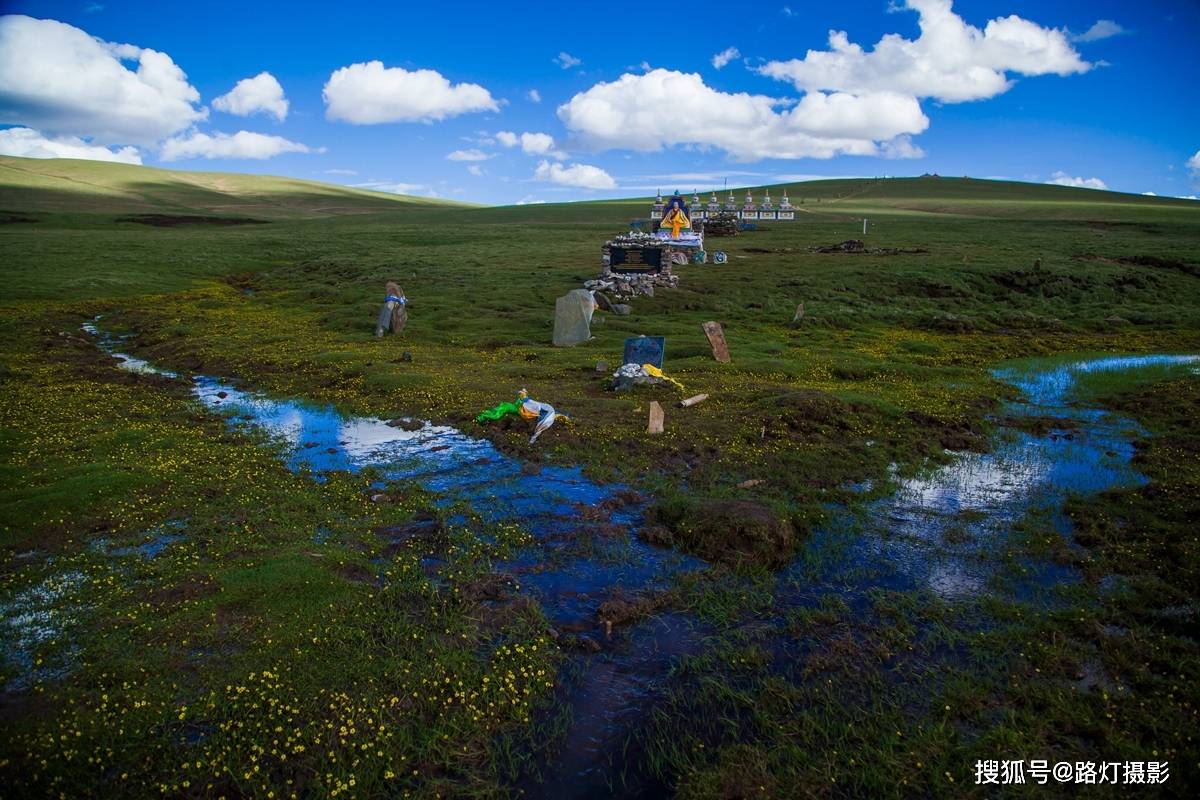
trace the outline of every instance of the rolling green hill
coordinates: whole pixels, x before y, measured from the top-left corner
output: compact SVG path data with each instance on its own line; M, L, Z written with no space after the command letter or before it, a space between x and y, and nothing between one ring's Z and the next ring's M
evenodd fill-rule
M71 159L36 159L2 156L0 160L0 209L10 213L37 212L118 214L147 213L190 215L247 216L266 219L297 218L367 213L424 207L465 206L460 203L381 192L290 178L231 173L189 172L123 164Z

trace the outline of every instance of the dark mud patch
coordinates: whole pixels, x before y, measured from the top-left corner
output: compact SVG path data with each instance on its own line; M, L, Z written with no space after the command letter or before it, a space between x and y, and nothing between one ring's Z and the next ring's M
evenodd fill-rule
M517 581L513 576L505 573L488 573L466 583L462 588L462 595L468 602L478 602L487 601L496 602L510 600L517 587Z
M617 596L603 602L597 610L597 617L606 630L638 622L670 607L676 603L678 599L676 592L667 590L639 594L627 597Z
M988 439L985 432L967 417L947 419L943 419L916 410L905 412L905 417L921 428L931 432L938 440L940 445L946 450L955 451L986 452L988 448Z
M1030 268L1009 270L992 274L987 277L994 283L1008 292L1046 297L1066 297L1081 291L1092 290L1098 281L1090 275L1059 272L1035 266Z
M404 524L379 527L374 530L375 534L388 542L384 550L384 556L393 557L398 553L407 549L418 549L430 552L441 551L448 543L448 537L440 519L436 515L425 512Z
M1194 277L1200 277L1200 265L1151 255L1142 254L1130 256L1107 257L1092 253L1081 253L1073 256L1074 259L1129 266L1145 267L1179 272Z
M792 522L782 517L766 505L752 501L709 498L697 500L689 496L681 495L653 506L646 515L652 529L643 529L642 536L659 526L668 530L670 543L707 560L731 565L748 564L781 564L795 551L796 531Z
M333 567L333 572L341 577L352 582L370 585L379 585L378 577L370 570L359 564L348 563L337 565Z
M1101 220L1090 220L1086 222L1088 227L1098 230L1116 230L1120 229L1129 230L1135 230L1144 233L1154 235L1162 235L1164 232L1161 227L1149 223L1133 222L1124 222Z
M35 223L40 220L22 213L0 211L0 225L9 224Z
M198 577L185 580L173 586L157 588L148 593L146 600L149 604L157 608L168 608L196 601L213 595L219 592L219 586L212 582Z
M221 227L247 225L269 224L266 220L262 220L245 217L215 217L196 215L143 214L127 216L118 218L117 222L126 222L158 227L176 227L194 225L221 226Z
M868 248L863 240L847 240L839 243L823 246L816 246L809 248L809 252L820 254L845 254L890 255L923 254L930 253L926 248Z

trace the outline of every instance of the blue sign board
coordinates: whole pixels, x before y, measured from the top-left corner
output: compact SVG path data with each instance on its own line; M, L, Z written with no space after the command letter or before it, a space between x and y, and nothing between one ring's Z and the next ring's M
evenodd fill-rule
M639 336L625 340L624 355L624 363L651 364L662 370L665 347L665 337L655 337Z

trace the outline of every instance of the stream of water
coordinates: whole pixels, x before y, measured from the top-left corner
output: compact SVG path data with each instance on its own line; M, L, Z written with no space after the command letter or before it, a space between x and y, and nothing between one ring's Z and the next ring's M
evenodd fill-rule
M1200 363L1200 356L1153 355L1057 361L996 370L994 376L1018 388L1024 398L1003 408L1005 420L988 454L961 453L949 464L899 483L893 495L869 503L864 514L839 513L827 529L816 532L791 566L781 571L777 610L827 591L861 595L875 585L924 590L948 600L996 590L998 563L1014 522L1033 509L1051 514L1061 534L1070 535L1060 509L1069 492L1090 493L1145 481L1129 464L1139 429L1128 419L1071 404L1071 392L1080 374ZM240 390L230 381L202 376L191 378L195 395L207 408L225 414L231 425L261 428L287 441L290 467L321 472L374 468L387 480L410 480L435 493L444 504L466 503L488 521L517 521L547 549L564 540L580 525L579 510L616 499L625 487L593 483L576 467L527 465L500 452L490 442L426 422L399 428L379 419L342 415L333 408ZM623 748L675 658L702 647L701 630L683 613L656 616L605 642L605 652L579 657L580 670L567 691L574 716L557 756L542 765L540 777L521 786L535 796L646 796L654 788L642 779L621 784ZM699 560L644 545L633 533L641 522L641 506L632 505L610 512L607 523L623 528L622 557L601 559L569 553L555 559L520 558L501 566L539 601L553 625L595 626L597 606L610 596L667 586L678 573L703 567ZM1021 598L1075 578L1071 568L1032 560L1003 591ZM85 325L124 370L180 377L117 351L121 342ZM820 569L814 569L815 553L849 525L856 533L837 559L822 553ZM1049 418L1052 422L1037 429L1020 421Z

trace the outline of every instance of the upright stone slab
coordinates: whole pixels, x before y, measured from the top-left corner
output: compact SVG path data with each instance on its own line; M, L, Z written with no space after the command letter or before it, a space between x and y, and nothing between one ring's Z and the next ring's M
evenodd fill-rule
M591 292L585 289L576 289L556 300L553 342L555 346L572 346L591 339L590 325L595 306Z
M731 359L723 333L721 326L716 321L709 321L702 324L704 331L709 341L714 357L718 362L725 363L730 363Z
M651 401L649 405L649 415L647 433L653 435L663 433L664 427L664 412L662 406L656 401Z

